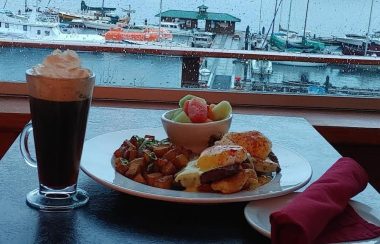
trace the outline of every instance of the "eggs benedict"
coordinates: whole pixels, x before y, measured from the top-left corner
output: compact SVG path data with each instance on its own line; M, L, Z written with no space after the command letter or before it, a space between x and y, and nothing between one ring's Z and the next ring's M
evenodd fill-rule
M241 146L237 145L215 145L204 150L201 154L198 159L189 162L187 166L176 175L175 181L180 183L188 191L196 191L219 192L227 194L237 192L243 189L251 189L258 184L257 176L253 168L253 163L249 160L247 150Z

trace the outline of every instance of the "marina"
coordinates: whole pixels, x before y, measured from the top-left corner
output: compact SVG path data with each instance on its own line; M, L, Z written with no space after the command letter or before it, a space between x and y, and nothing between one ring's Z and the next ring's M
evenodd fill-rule
M306 30L307 16L309 5L307 4L302 35L293 30L290 25L292 4L290 0L287 26L275 32L275 18L267 30L253 31L247 26L243 32L238 26L243 19L227 13L213 12L204 4L198 6L196 11L180 10L164 10L160 7L160 13L153 15L161 21L151 25L146 17L143 24L136 23L135 12L131 7L123 9L123 16L114 15L116 8L104 6L104 0L100 7L89 7L83 0L81 6L81 14L75 15L73 11L54 11L59 20L41 18L44 12L36 8L26 15L15 14L12 12L0 11L0 37L5 39L16 38L24 40L67 41L73 42L94 43L125 45L137 45L162 47L203 48L215 50L257 50L290 53L310 53L369 56L377 57L380 49L379 31L367 36L348 34L343 37L313 36ZM220 90L231 89L258 92L269 92L352 95L363 96L379 96L380 84L380 70L378 66L338 65L310 62L249 60L207 57L200 60L198 84L190 86ZM181 88L181 61L179 57L156 57L148 55L130 55L111 53L93 53L83 52L84 62L88 62L94 70L100 70L99 85L116 86L133 86ZM28 69L20 62L14 67L10 67L12 59L18 60L41 56L49 50L37 49L1 48L0 53L1 57L0 78L10 69L18 70L11 77L11 81L22 81L24 77L22 70ZM141 72L139 68L149 66L152 72ZM279 4L275 11L276 15L280 9ZM129 72L122 72L127 66ZM76 25L82 28L71 28ZM96 62L92 61L96 55ZM166 74L161 74L164 69ZM371 7L370 22L372 13Z

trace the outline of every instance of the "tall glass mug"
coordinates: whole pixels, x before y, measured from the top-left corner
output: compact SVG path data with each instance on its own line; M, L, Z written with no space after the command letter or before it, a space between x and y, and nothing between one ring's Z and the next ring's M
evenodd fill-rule
M26 77L29 90L29 98L32 123L27 124L23 130L20 139L20 148L22 155L27 163L33 167L37 167L39 182L39 187L27 194L27 202L29 206L43 210L52 211L59 210L59 211L72 209L83 205L87 203L89 198L87 194L84 190L77 188L77 183L82 151L86 129L88 115L91 102L93 89L95 81L95 75L90 72L89 78L52 78L34 74L33 70L26 70ZM36 155L37 160L34 160L29 153L28 142L28 137L33 130Z

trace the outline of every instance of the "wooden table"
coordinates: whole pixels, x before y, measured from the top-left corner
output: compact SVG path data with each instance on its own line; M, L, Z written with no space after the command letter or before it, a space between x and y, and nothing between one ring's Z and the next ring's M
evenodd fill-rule
M81 172L78 185L90 194L90 202L84 207L73 211L56 213L40 212L30 208L25 203L25 197L28 192L37 187L38 182L36 169L31 168L24 163L20 153L18 140L16 140L0 162L0 243L118 243L157 243L161 242L184 243L217 242L230 243L269 243L270 241L250 227L244 217L243 211L246 203L239 203L216 205L190 205L149 200L131 196L111 190L100 185ZM313 175L309 184L321 176L340 156L334 148L303 118L291 117L261 116L235 114L231 130L248 130L253 129L260 130L272 140L298 152L309 161L313 169ZM86 139L91 138L101 134L119 130L161 126L160 116L165 111L159 110L110 108L97 108L93 107L90 112ZM365 190L354 198L375 209L380 205L380 195L369 185Z

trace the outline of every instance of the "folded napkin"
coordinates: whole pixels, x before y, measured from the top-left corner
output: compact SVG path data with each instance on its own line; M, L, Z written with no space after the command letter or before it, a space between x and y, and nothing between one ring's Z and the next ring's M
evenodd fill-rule
M325 243L351 241L370 239L380 236L380 228L363 220L352 208L348 203L351 197L364 190L368 182L368 176L366 172L357 162L350 158L340 158L337 162L303 192L299 194L286 206L282 209L271 214L270 218L272 243L290 243L295 244L300 243L304 244L309 243Z

